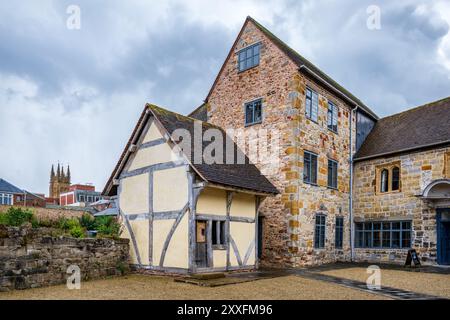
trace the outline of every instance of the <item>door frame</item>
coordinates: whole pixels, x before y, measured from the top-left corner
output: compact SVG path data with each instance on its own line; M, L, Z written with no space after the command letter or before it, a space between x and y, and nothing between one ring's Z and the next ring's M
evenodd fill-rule
M447 261L443 261L442 249L441 237L442 237L441 233L444 227L440 224L443 224L442 219L442 214L447 211L450 215L450 208L439 208L437 209L436 210L436 235L437 239L436 243L437 247L437 253L436 255L437 263L441 265L450 265L450 257L447 257ZM447 246L450 245L450 244L447 244Z

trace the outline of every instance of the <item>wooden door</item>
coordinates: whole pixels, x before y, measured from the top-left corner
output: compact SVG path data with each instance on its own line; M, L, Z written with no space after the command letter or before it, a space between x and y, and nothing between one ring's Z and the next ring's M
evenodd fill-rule
M207 221L201 220L197 220L196 223L196 264L197 268L204 268L208 267L207 236Z

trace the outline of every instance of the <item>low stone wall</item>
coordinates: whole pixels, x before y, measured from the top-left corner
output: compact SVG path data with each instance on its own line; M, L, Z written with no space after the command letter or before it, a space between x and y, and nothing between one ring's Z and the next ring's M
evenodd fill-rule
M408 249L355 249L355 262L366 262L375 264L380 263L397 264L401 265L405 264L408 252ZM422 253L420 249L416 249L422 265L436 265L436 261L435 257L430 258L427 251Z
M68 277L67 270L70 265L77 265L81 271L81 284L85 280L114 275L121 275L128 271L129 261L129 239L114 240L110 239L79 239L67 237L51 237L52 230L45 228L33 229L29 227L8 227L0 225L0 291L6 291L16 289L24 289L66 283Z
M61 217L72 218L76 217L80 217L88 211L78 210L74 210L63 208L57 208L59 209L52 208L30 207L12 206L14 207L31 210L38 219L52 220L56 220ZM6 212L11 206L4 205L0 205L0 212Z

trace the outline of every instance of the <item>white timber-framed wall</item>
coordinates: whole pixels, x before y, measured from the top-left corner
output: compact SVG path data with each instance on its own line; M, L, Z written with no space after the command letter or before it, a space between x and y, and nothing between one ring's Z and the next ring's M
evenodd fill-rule
M167 132L155 117L149 114L139 137L136 137L128 150L130 154L114 184L118 185L116 200L124 230L121 237L129 238L131 243L130 254L131 264L138 268L174 273L194 273L253 269L257 267L257 228L259 203L268 195L228 186L210 184L203 179L189 162L180 149L170 138ZM197 242L198 222L204 225L206 256L206 260L200 265L197 259ZM224 231L222 245L213 244L212 236ZM219 225L224 226L223 230L218 230ZM216 228L216 232L212 231L213 224ZM224 224L213 222L222 220Z

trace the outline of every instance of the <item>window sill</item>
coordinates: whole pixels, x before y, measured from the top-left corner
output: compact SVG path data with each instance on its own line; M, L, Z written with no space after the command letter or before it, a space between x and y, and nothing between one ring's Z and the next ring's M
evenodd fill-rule
M328 131L329 131L337 135L338 135L338 131L335 131L329 128L328 127Z
M253 69L259 66L259 64L256 65L251 67L243 70L239 70L238 68L238 74L241 74L245 72Z
M260 122L249 123L244 125L244 127L250 127L255 125L262 124L262 121L258 121Z
M383 192L379 191L375 194L378 195L383 195L394 194L399 193L402 191L400 190L393 190L395 191L391 191Z
M307 184L313 186L318 187L320 186L316 183L309 182L305 181L302 182L305 184Z
M305 115L306 119L309 120L314 123L318 125L319 124L317 119L317 121L316 121L312 119Z
M386 247L375 247L377 248L369 247L355 247L355 249L362 250L377 250L381 251L392 250L404 250L406 251L411 249L411 247L406 248L402 248Z
M212 245L212 249L215 250L226 250L227 248L227 246L225 245Z
M327 186L327 189L338 191L339 191L337 187L335 187Z

